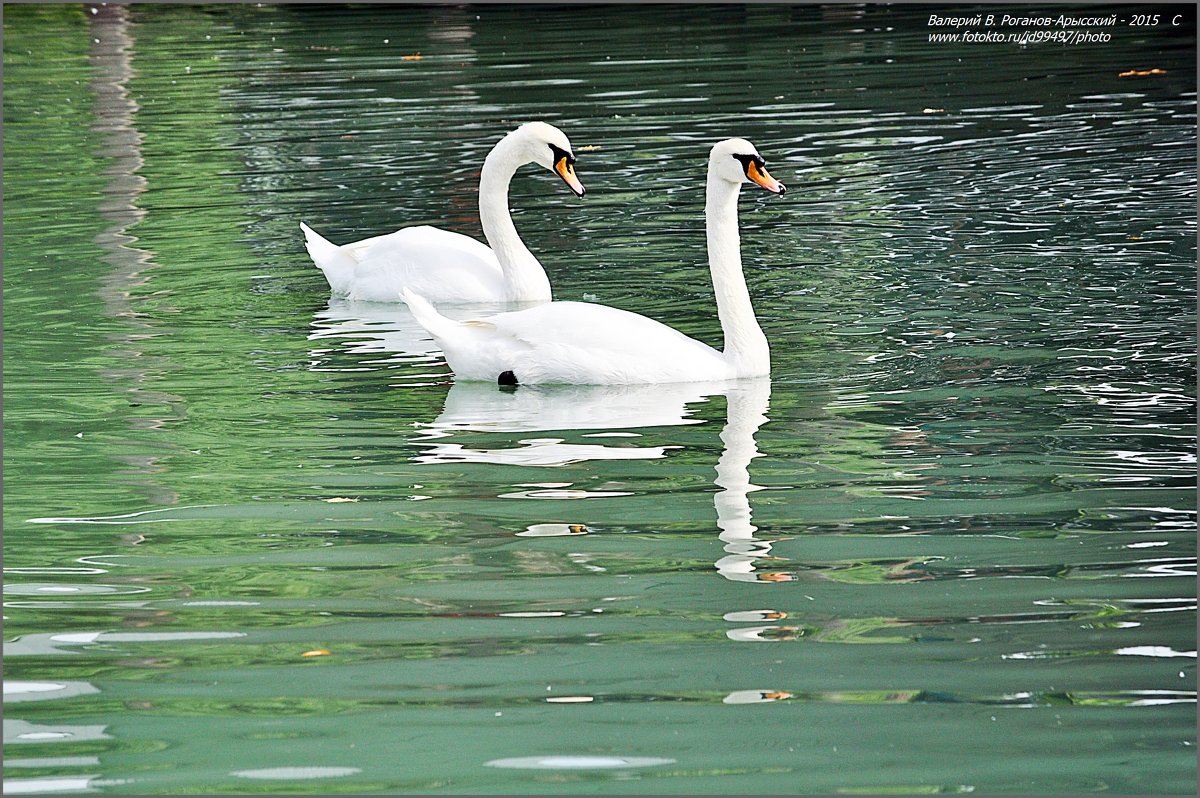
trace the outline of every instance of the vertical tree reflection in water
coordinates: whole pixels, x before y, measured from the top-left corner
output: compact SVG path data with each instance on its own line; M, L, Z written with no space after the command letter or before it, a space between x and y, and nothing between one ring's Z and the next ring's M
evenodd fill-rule
M89 56L92 72L91 89L95 98L92 131L101 143L96 153L110 161L102 173L110 178L98 207L99 214L112 225L96 236L95 242L105 253L102 260L113 268L97 282L106 313L128 325L130 332L110 335L121 347L110 352L121 359L121 366L102 369L105 382L126 393L131 407L149 406L169 410L178 417L184 413L184 398L147 388L149 370L160 364L157 358L148 357L140 341L154 334L152 324L135 308L134 292L150 282L149 270L156 268L152 253L135 245L139 239L129 231L144 220L147 212L138 206L138 199L147 189L147 179L138 172L145 166L141 151L143 137L134 124L139 105L129 94L128 84L135 74L132 62L134 47L129 10L125 5L86 5L92 35ZM149 476L164 472L157 454L132 454L139 441L125 441L124 452L114 452L112 456L130 466L124 475L145 491L151 504L177 504L178 493ZM128 422L135 428L156 429L166 420L133 413ZM136 544L142 535L128 535L123 540Z

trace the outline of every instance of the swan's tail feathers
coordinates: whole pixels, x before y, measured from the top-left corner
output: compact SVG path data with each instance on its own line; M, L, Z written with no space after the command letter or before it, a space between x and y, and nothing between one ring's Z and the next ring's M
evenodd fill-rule
M406 303L417 322L441 344L446 338L453 338L456 330L460 324L440 314L429 301L409 288L403 288L400 293L401 299Z
M306 248L313 262L324 271L341 268L348 268L354 266L354 260L343 252L342 248L332 243L317 233L302 221L300 227L304 234Z

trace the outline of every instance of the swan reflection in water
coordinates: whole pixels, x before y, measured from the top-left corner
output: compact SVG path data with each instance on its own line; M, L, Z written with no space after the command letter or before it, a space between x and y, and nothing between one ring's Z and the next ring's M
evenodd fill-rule
M312 370L325 370L332 367L327 361L329 353L340 349L353 355L377 355L378 359L358 360L355 367L335 369L342 371L354 370L369 371L380 365L408 362L436 362L441 360L440 350L403 304L392 304L331 297L326 307L315 312L308 341L327 341L331 345L309 352L316 364ZM464 304L445 306L442 310L446 315L460 320L508 309L509 305Z
M761 560L779 560L770 554L773 541L756 538L748 495L762 488L750 482L749 465L760 454L754 437L767 418L771 386L769 377L725 381L626 385L583 385L499 387L490 383L454 382L446 397L442 412L431 422L422 425L413 442L423 450L413 460L426 464L463 462L552 467L593 460L640 460L664 458L674 446L631 446L642 434L637 429L699 424L694 407L720 394L727 397L727 419L720 436L724 448L716 466L714 505L725 555L715 563L718 573L730 580L753 582L789 581L790 575L757 567ZM375 370L383 363L440 361L440 351L404 306L334 298L314 316L309 340L340 340L348 353L379 356L340 370ZM623 445L569 443L558 437L519 438L519 447L489 448L468 447L448 439L460 433L514 433L589 430L589 439L622 439ZM578 524L542 524L531 527L527 534L582 534L586 528ZM445 314L467 319L480 313L478 305L445 306ZM328 348L313 351L313 370L328 370ZM555 497L594 494L557 490Z
M725 448L716 466L717 476L715 482L722 490L714 497L720 538L725 544L726 556L716 562L717 571L726 578L734 581L767 582L790 581L791 577L785 573L758 570L757 561L767 559L779 562L780 558L770 554L773 541L756 537L757 527L752 523L749 493L764 489L750 482L749 468L751 461L760 455L755 436L762 425L766 423L770 396L770 382L767 377L743 382L727 392L727 420L720 436Z
M756 538L748 495L762 488L750 482L749 465L760 454L754 436L766 421L771 388L768 377L725 382L613 386L522 386L508 390L486 383L454 383L447 396L443 412L413 440L424 450L413 459L424 464L466 462L536 466L557 466L591 460L659 459L678 446L630 446L641 435L632 430L702 423L692 407L716 395L727 396L727 421L720 435L724 448L717 463L715 484L721 489L714 498L718 526L726 555L715 563L718 573L730 580L757 582L785 581L787 575L759 571L758 560L775 559L770 553L773 541ZM622 446L567 443L558 437L520 438L520 448L470 448L445 440L459 432L532 432L560 430L595 430L589 437L618 437L625 440Z

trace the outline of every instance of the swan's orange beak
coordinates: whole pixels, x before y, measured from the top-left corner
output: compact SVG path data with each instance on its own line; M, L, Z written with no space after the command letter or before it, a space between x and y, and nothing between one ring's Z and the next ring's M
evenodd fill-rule
M746 174L749 179L763 188L776 194L784 194L786 191L786 187L767 172L765 166L759 166L756 161L752 160L747 163Z
M577 196L582 197L587 192L575 173L573 162L569 159L567 155L562 155L557 161L554 166L554 170Z

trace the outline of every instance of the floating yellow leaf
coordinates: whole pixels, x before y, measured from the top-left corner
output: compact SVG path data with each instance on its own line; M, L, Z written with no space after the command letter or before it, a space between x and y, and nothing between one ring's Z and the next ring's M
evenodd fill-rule
M758 581L767 582L787 582L794 581L795 577L791 574L778 572L768 572L758 574Z
M1157 68L1146 70L1129 70L1118 74L1118 77L1139 76L1160 75L1167 74L1167 71Z
M331 655L331 651L324 649L315 649L317 650L312 650L302 653L301 657L314 657L327 656Z
M409 55L405 55L401 57L401 61L414 61L422 59L422 55L419 52L414 54Z

